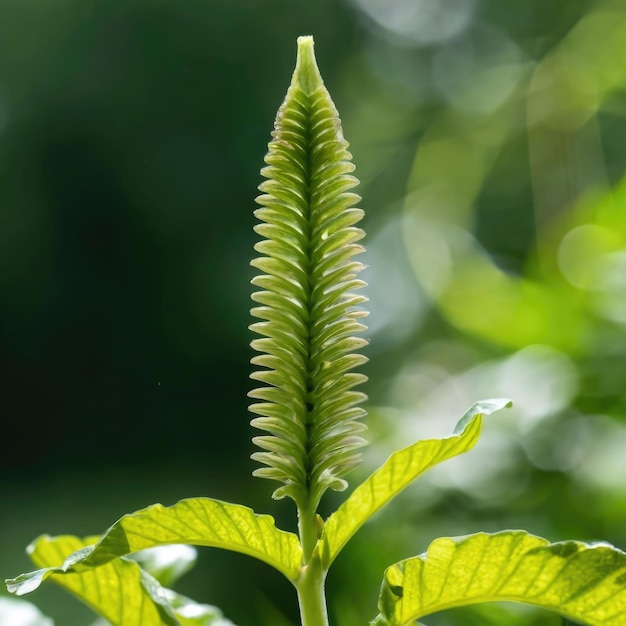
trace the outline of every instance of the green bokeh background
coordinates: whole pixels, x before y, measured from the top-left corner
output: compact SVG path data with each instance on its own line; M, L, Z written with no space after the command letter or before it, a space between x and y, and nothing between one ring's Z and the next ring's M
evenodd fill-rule
M250 478L252 448L246 397L249 387L249 304L255 192L271 126L294 66L296 36L313 33L320 68L340 112L362 184L371 306L369 355L370 445L352 485L396 448L420 437L446 435L471 402L490 396L513 397L516 408L489 419L483 440L472 453L423 477L355 538L329 575L329 600L335 624L358 626L374 616L383 567L422 550L437 535L521 527L554 540L577 538L626 545L626 7L620 0L449 0L263 0L1 0L0 5L0 350L2 361L0 476L0 573L4 579L31 568L23 549L39 533L88 535L102 531L121 515L157 501L169 504L183 497L206 495L244 503L276 516L284 529L295 526L290 504L270 502L271 483ZM216 604L237 624L296 624L297 608L291 587L267 567L245 557L203 549L196 573L185 576L178 588L196 599ZM558 617L505 605L451 611L428 620L428 625L559 624ZM50 584L31 598L60 624L87 625L90 612ZM334 495L324 505L327 513L342 499Z

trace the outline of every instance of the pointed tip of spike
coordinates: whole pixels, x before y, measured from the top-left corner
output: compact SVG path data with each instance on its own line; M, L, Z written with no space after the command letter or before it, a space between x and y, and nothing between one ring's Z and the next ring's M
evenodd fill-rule
M324 84L319 70L317 64L314 51L314 40L312 36L300 36L297 40L297 60L295 69L292 80L292 85L296 85L308 95L312 93Z

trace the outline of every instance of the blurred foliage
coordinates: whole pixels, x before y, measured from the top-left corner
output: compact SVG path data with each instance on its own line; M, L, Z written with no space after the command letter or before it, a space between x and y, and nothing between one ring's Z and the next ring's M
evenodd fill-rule
M124 512L194 494L247 503L277 516L283 527L293 527L289 506L269 502L267 487L248 477L253 468L245 393L249 388L249 292L253 201L273 117L292 69L297 35L314 34L319 64L341 115L360 178L366 219L371 309L369 391L373 406L364 474L395 448L420 437L445 434L472 401L500 395L514 398L516 408L487 420L483 439L472 453L433 471L354 538L328 578L331 612L341 625L356 626L373 617L383 567L423 550L434 536L521 527L551 539L604 539L626 548L626 209L626 5L620 0L450 0L318 0L197 0L183 3L170 0L4 0L0 5L0 329L3 427L0 482L0 566L5 577L28 568L23 548L39 533L99 533ZM195 578L183 579L181 592L220 606L235 623L293 623L297 608L287 585L265 567L245 557L204 551ZM452 611L430 622L450 624L548 624L549 617L506 605ZM43 611L62 623L88 623L88 613L52 589L41 594ZM240 603L241 589L252 587L252 602Z

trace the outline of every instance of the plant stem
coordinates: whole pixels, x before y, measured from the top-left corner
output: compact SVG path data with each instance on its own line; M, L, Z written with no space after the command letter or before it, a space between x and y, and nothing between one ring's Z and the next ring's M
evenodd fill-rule
M309 504L307 507L298 508L298 529L303 552L303 564L308 565L318 540L318 533L315 518L315 512Z
M321 561L318 555L314 555L308 564L303 567L301 576L297 583L298 600L300 609L301 621L302 626L329 626L324 585L326 573L322 566Z
M296 584L302 626L328 626L328 619L325 592L325 579L327 570L323 568L319 554L315 549L319 538L315 510L317 505L309 501L306 506L298 507L298 523L300 539L303 551L303 560L301 574Z

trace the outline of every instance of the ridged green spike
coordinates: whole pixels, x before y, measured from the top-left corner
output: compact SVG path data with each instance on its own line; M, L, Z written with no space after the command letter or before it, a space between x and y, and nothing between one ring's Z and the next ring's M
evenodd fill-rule
M262 368L251 377L266 384L248 394L257 401L250 408L257 416L251 425L269 434L252 439L263 450L252 457L264 465L253 474L285 483L273 493L276 498L290 496L300 507L316 505L326 489L344 490L348 484L341 478L361 460L357 449L366 443L361 437L364 394L353 390L367 378L353 371L367 360L356 352L368 342L355 336L366 328L357 320L367 314L358 308L367 298L351 292L365 285L357 276L363 265L352 258L364 250L357 242L365 235L356 225L364 213L353 206L361 198L350 190L358 184L336 109L325 87L315 59L312 37L299 37L296 66L287 95L278 112L262 174L266 179L260 186L257 233L263 238L254 248L262 255L251 262L262 273L251 282L262 290L251 295L257 305L251 314L261 320L250 328L264 337L252 341L252 347L260 353L251 363Z

